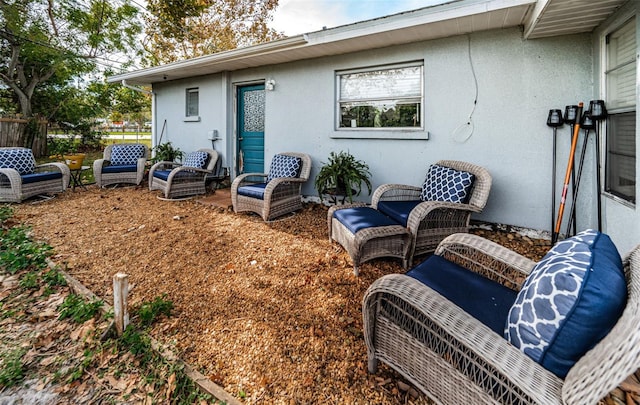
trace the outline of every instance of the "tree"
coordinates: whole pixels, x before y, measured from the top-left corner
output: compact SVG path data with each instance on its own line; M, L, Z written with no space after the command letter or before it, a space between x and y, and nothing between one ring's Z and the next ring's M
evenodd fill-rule
M34 96L38 89L51 85L60 89L68 85L73 79L94 71L99 64L105 66L112 54L129 54L136 49L137 37L141 30L136 22L138 9L130 4L128 0L0 0L0 81L9 88L17 100L20 113L27 118L31 118L35 115L46 113L33 106Z
M149 12L145 17L146 22L144 46L146 52L142 63L148 66L154 66L179 60L206 55L281 38L283 35L266 26L278 4L278 0L149 0L146 7Z

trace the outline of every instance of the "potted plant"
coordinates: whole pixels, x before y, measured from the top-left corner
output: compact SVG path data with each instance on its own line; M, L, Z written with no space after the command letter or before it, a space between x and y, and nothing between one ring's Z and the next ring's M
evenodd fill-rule
M52 139L49 145L48 145L51 155L56 157L64 161L68 165L70 170L80 170L85 157L85 153L78 153L78 145L74 135L69 137Z
M323 195L328 195L332 203L336 204L340 196L343 204L347 198L351 204L353 197L361 194L363 182L367 188L369 196L372 191L372 186L370 180L371 173L367 164L358 160L348 152L341 151L340 153L331 152L329 156L328 162L323 165L315 179L315 186L321 199Z
M160 144L156 145L153 149L155 153L154 157L151 159L152 163L163 162L161 161L173 162L184 157L184 152L177 148L172 145L171 142L167 142Z

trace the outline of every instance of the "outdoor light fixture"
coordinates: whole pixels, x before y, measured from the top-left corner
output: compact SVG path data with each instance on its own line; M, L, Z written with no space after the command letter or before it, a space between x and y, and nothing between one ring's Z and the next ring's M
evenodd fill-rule
M578 110L579 106L575 105L569 105L565 107L564 123L565 122L572 125L576 123L577 123L580 117L578 115Z
M563 125L564 121L562 115L562 111L559 109L551 109L548 116L547 125L551 127L559 127Z
M276 83L274 79L270 79L266 81L265 86L266 90L271 91L272 91L275 89L275 85Z
M582 129L588 130L595 129L595 121L592 117L591 113L589 111L585 111L582 116L580 125Z
M607 111L606 109L604 100L591 100L590 103L590 107L589 111L591 116L594 120L599 120L603 119L607 117Z

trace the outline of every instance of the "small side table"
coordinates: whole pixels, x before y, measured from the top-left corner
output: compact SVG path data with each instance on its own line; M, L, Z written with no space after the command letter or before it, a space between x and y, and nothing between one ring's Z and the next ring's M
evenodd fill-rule
M85 185L82 181L82 173L91 168L89 167L91 166L81 166L81 168L72 170L70 170L71 178L71 182L72 190L75 191L76 186L82 187L84 190L88 190L87 189Z

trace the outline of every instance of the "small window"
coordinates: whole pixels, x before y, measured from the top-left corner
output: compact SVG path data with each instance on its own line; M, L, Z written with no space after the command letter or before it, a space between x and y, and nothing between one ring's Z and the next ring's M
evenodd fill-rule
M607 59L605 75L606 85L606 99L609 115L607 121L606 156L605 173L605 191L632 203L636 202L636 64L636 21L634 17L618 29L606 36L606 53Z
M346 130L371 129L422 129L423 80L422 63L407 64L357 70L337 72L337 128Z
M186 117L199 117L199 88L190 88L186 90Z

